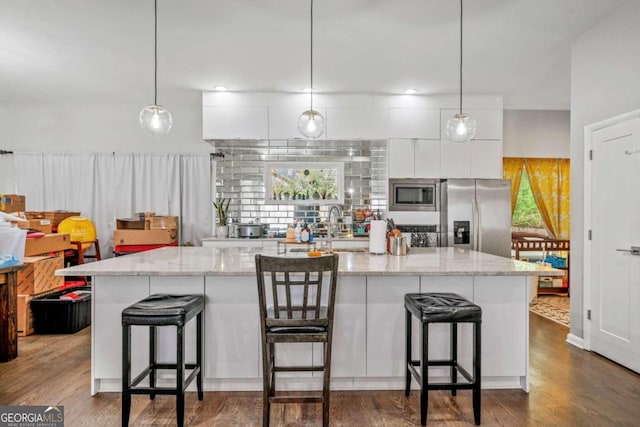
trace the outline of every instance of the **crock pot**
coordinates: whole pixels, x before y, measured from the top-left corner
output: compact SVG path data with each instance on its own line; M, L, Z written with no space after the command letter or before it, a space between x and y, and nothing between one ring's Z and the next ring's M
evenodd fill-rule
M257 238L261 237L262 233L262 228L263 228L261 224L239 224L238 227L238 237L242 238L246 238L248 237L253 238Z

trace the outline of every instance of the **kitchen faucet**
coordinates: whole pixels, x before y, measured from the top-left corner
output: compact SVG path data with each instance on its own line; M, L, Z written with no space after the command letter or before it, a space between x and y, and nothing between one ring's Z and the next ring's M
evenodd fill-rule
M327 223L328 228L327 230L328 244L330 251L332 248L332 238L333 232L332 219L332 215L335 209L338 218L342 218L342 212L339 206L337 205L332 205L329 210L328 217L328 225Z

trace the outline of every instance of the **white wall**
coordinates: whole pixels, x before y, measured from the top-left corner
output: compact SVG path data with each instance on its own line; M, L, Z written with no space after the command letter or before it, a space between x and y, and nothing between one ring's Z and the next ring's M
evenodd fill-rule
M138 114L144 105L132 104L102 104L98 101L72 104L43 103L33 104L5 104L0 107L0 149L21 152L171 152L176 153L211 152L213 147L202 139L202 117L201 92L194 91L187 101L178 104L165 100L165 105L173 115L173 127L169 134L162 136L151 135L141 128L138 121ZM12 155L0 155L0 193L12 193L15 188Z
M536 110L504 110L503 127L503 157L552 158L570 158L570 111Z
M640 37L640 1L628 1L611 15L593 27L579 38L572 46L571 113L571 154L572 182L571 200L572 204L571 217L571 333L579 337L583 337L583 305L582 272L583 264L582 260L585 235L583 209L584 193L583 178L584 140L583 136L584 126L611 117L640 108L640 57L638 53Z

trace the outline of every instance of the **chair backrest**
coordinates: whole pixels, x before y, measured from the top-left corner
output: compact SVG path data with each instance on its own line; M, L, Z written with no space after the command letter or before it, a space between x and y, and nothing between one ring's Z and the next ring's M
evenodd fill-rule
M262 327L287 326L327 326L329 333L332 327L337 281L337 274L339 259L337 254L326 256L306 258L274 257L257 254L255 258L256 264L257 279Z

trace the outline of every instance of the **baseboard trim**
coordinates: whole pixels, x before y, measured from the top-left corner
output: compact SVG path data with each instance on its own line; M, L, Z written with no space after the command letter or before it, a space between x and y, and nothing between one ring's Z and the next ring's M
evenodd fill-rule
M567 335L566 342L572 345L581 349L585 349L584 346L584 342L583 338L577 336L570 333L568 334Z

